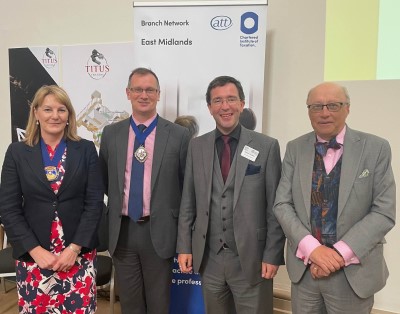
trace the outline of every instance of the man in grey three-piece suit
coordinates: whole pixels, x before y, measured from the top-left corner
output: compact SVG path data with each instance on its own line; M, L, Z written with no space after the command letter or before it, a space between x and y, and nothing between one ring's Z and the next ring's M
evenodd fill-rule
M156 107L160 97L160 88L158 78L154 72L145 68L137 68L130 74L126 94L132 105L132 114L130 118L104 128L100 150L100 159L108 197L109 237L109 251L113 258L118 282L122 313L126 314L163 313L167 314L169 310L172 260L176 250L177 225L189 136L187 129L163 119L157 115Z
M244 93L240 82L229 76L216 77L209 85L206 96L209 111L216 121L216 129L202 136L193 139L189 145L185 175L185 179L179 218L177 249L180 268L183 273L193 271L200 272L206 312L219 314L246 313L272 313L272 280L283 261L284 236L282 230L272 212L272 208L280 175L281 165L279 146L277 140L247 129L239 125L239 116L244 106Z
M344 123L349 113L350 100L346 88L333 83L323 83L310 90L307 100L308 113L314 132L306 134L288 143L283 163L281 180L276 195L274 211L287 237L287 268L292 284L292 305L293 313L305 313L309 314L330 313L365 314L371 312L375 293L384 287L388 275L388 271L383 254L384 237L395 224L395 184L391 166L391 151L389 143L383 139L373 135L353 130Z

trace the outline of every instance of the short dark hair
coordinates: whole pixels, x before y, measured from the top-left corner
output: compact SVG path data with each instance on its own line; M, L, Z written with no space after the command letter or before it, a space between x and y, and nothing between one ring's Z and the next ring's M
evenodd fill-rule
M217 87L225 86L226 85L230 83L234 84L236 87L238 91L240 100L243 101L245 100L245 97L243 89L241 82L230 76L219 76L214 79L209 83L206 94L206 101L209 106L211 103L211 90Z
M127 86L129 89L130 85L131 79L133 75L138 75L142 76L145 75L150 74L154 76L157 82L157 87L159 91L160 89L160 87L159 80L156 74L150 69L142 67L139 67L135 69L130 73L128 81L128 86Z
M251 108L244 108L242 112L239 117L239 123L246 128L251 130L255 130L257 121L256 116L254 112Z

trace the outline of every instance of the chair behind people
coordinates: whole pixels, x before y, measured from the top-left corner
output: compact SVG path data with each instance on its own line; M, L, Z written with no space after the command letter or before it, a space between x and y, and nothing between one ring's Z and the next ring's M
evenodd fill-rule
M97 266L96 285L98 290L109 288L110 298L110 314L114 314L115 293L114 289L115 285L114 280L114 268L112 260L108 252L108 221L106 213L106 207L107 206L103 205L103 209L102 220L101 218L98 234L99 232L99 245L97 248Z
M0 251L0 278L3 288L3 292L7 293L5 280L10 280L15 281L16 272L15 271L15 261L12 256L12 248L8 246L7 236L4 229L3 225L0 225L0 232L3 233L3 240L2 245Z

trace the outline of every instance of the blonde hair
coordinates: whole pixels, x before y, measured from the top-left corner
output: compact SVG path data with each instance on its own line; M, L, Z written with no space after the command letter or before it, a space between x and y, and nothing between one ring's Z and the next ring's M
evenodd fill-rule
M29 116L28 121L26 128L25 140L24 140L27 145L32 146L36 145L39 141L40 137L40 125L38 125L35 116L35 111L42 105L44 100L46 96L50 95L54 95L55 99L62 104L65 105L68 111L68 125L66 125L64 132L64 139L68 139L74 141L81 140L77 133L76 115L70 99L68 95L64 89L56 85L44 85L36 92L30 108Z
M196 137L199 131L199 128L198 123L195 117L194 116L186 115L181 115L183 116L179 116L175 119L174 123L182 126L187 128L189 131L191 139L192 138Z

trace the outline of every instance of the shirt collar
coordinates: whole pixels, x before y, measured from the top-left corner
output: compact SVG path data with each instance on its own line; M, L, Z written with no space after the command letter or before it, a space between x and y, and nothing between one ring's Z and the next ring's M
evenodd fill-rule
M342 145L344 144L344 139L346 131L346 124L341 131L336 135L336 142ZM322 142L322 143L327 142L329 142L323 139L319 136L317 134L317 142Z
M232 138L237 139L235 140L239 141L241 130L241 125L239 122L238 124L233 131L229 134L227 135L230 136ZM215 139L217 140L221 138L224 134L222 134L220 130L217 127L216 130L216 134Z
M147 127L151 124L156 117L157 115L157 113L154 114L154 115L143 123L138 122L138 120L136 120L133 116L132 114L132 118L134 122L136 125L143 124Z

